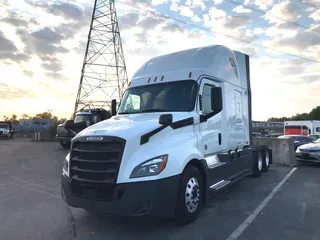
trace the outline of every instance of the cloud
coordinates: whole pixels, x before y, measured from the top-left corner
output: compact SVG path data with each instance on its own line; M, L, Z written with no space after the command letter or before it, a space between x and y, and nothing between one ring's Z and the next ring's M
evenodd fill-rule
M255 27L253 33L257 35L260 35L264 33L265 32L264 29L263 29L260 27L256 28Z
M5 60L11 60L15 62L19 62L28 60L29 58L30 57L23 53L20 53L15 45L11 40L7 39L3 33L3 32L0 31L0 59Z
M267 36L272 37L290 36L294 36L298 33L299 27L298 25L288 22L279 22L272 26L268 28L267 28L265 32Z
M5 83L1 83L0 81L0 94L2 99L10 100L21 99L21 97L26 98L30 98L35 97L35 94L26 89L19 88L19 87L15 85L10 85Z
M286 36L283 37L278 40L272 41L271 44L274 47L280 48L284 48L288 49L292 51L299 52L306 50L310 47L315 46L320 44L320 34L318 33L320 30L320 24L316 25L303 32L300 32L293 36L286 37Z
M162 18L151 14L144 17L140 17L139 22L138 20L137 25L145 31L147 31L151 29L154 29L161 24L168 20L165 20Z
M168 0L152 0L151 4L154 6L160 5L168 2Z
M80 20L83 16L83 12L81 8L74 4L67 3L65 2L66 3L56 4L52 4L52 5L48 7L48 12L52 13L54 15L59 15L72 20Z
M180 13L182 16L190 17L190 18L194 16L194 12L189 8L191 7L185 6L181 6L179 7Z
M29 23L28 21L24 19L18 14L13 12L9 12L8 16L1 19L0 20L1 21L9 24L15 27L28 27Z
M125 30L130 29L136 25L139 20L139 14L134 12L130 12L122 15L118 18L119 26L121 30Z
M319 21L320 19L320 9L319 9L315 10L315 11L311 13L309 17L316 21Z
M273 5L272 9L265 14L264 18L270 22L268 23L281 23L284 21L295 21L301 17L302 17L302 13L303 11L301 7L296 1L289 1L287 0L274 5Z
M252 12L252 10L247 8L244 8L243 5L240 5L236 7L231 11L238 13L248 13Z
M80 20L87 14L86 10L88 9L84 8L84 9L75 4L64 2L62 2L58 4L53 4L48 1L49 2L43 1L36 1L26 0L25 2L32 6L40 9L55 16L60 16L66 19L71 20Z
M263 10L267 10L267 9L275 4L276 0L255 0L254 3L257 6L261 9ZM251 1L250 0L246 2L245 0L245 4L247 4Z
M208 12L208 14L204 14L203 17L206 18L214 19L224 17L227 15L226 12L220 9L213 7L211 7Z

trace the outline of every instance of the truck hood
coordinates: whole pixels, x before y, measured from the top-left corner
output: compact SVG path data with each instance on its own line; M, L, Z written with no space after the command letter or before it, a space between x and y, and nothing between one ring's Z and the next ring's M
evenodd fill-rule
M0 131L8 130L10 129L4 128L0 128Z
M300 150L307 150L320 151L320 143L307 143L309 144L305 144L299 147Z
M156 113L131 114L113 116L112 118L102 121L87 128L80 132L77 136L93 136L97 135L101 136L115 136L123 138L128 139L132 137L140 136L149 132L160 126L158 119L160 115L165 113L161 113ZM173 117L173 122L188 118L192 116L191 113L185 112L172 113Z

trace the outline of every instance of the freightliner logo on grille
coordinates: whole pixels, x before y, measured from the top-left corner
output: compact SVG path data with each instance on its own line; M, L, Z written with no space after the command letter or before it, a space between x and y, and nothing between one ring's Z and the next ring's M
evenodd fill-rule
M87 139L85 140L90 141L102 141L103 139L103 137L87 137Z

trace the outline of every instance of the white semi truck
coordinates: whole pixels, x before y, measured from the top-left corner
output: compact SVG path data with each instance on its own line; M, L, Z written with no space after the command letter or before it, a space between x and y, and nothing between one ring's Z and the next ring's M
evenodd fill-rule
M202 207L211 200L216 198L230 185L248 175L259 177L263 171L267 172L272 161L272 151L266 145L252 145L251 91L250 87L249 56L220 45L214 45L205 47L190 49L153 58L145 63L134 75L128 88L124 94L115 116L87 128L76 135L72 140L70 151L65 158L61 180L62 198L71 206L84 209L90 212L104 212L109 214L130 216L147 215L159 217L173 217L184 225L196 219Z

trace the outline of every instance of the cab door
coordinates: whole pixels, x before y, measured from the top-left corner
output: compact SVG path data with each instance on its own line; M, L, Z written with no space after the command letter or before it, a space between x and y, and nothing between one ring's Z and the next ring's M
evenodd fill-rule
M200 140L199 144L200 148L200 152L203 153L204 157L207 161L208 166L209 170L208 183L213 184L228 177L232 171L232 168L230 158L225 158L219 162L215 156L223 149L224 141L223 135L222 133L224 117L223 106L223 84L217 81L212 80L208 79L202 79L200 84L199 93L199 103L200 125L199 123Z
M208 155L213 154L220 151L222 147L222 141L221 130L222 126L221 115L221 111L217 110L213 110L211 105L212 95L212 88L221 88L220 84L212 80L203 79L200 86L199 93L199 101L200 123L200 132L202 141L201 145L203 149L201 149L205 156Z

